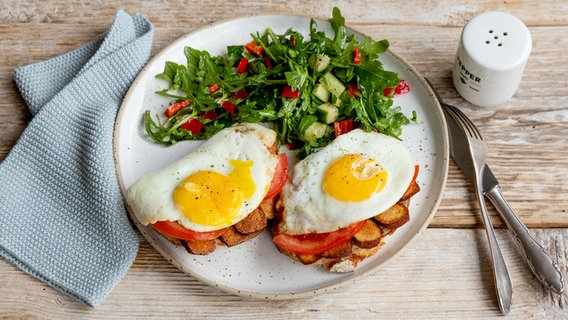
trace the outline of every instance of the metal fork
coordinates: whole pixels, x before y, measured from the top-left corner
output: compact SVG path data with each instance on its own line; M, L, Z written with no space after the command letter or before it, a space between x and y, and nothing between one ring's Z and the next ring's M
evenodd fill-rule
M483 221L488 239L493 267L493 272L499 306L502 313L507 314L510 310L512 299L512 286L509 274L497 240L495 234L486 206L482 191L482 178L487 158L487 146L477 128L468 117L457 108L442 102L442 106L463 129L467 137L470 152L472 156L474 171L475 169L474 184L476 194L480 204Z

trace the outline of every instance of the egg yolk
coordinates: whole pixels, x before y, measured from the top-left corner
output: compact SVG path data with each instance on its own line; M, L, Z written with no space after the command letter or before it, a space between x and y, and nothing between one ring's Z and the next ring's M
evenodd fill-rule
M231 225L233 220L240 211L244 201L252 197L255 191L255 184L251 172L253 161L233 160L228 161L234 169L226 175L210 170L199 171L188 176L176 187L173 194L173 198L179 210L189 219L195 223L208 226L226 226Z
M379 163L360 154L348 154L336 160L329 166L324 175L322 186L325 192L332 197L341 201L346 201L359 202L370 198L373 194L378 192L383 188L387 181L388 173L381 167Z

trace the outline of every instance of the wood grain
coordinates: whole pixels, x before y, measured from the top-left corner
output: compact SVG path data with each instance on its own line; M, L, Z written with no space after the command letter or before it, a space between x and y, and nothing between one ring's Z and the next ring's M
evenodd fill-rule
M489 144L490 156L488 161L501 183L504 195L523 222L533 229L532 233L557 260L567 279L568 177L568 71L568 3L554 0L537 2L519 1L324 1L312 2L300 0L245 1L237 0L199 2L193 1L65 1L61 0L29 1L4 0L0 4L0 160L5 159L32 118L11 77L15 68L48 59L69 51L103 33L110 26L116 9L145 15L156 26L153 53L185 34L214 23L237 16L273 12L328 17L333 6L340 7L348 25L376 39L388 38L392 49L433 82L447 102L460 107L479 127ZM0 316L8 318L178 318L203 319L232 318L308 318L323 319L355 315L359 318L498 318L485 240L471 186L452 161L446 187L440 207L428 229L388 266L353 285L317 297L286 302L249 300L220 292L204 285L174 268L143 240L138 257L128 274L99 308L93 309L83 306L22 272L5 261L0 259ZM480 108L463 101L451 83L451 70L462 26L474 15L489 10L506 11L526 22L533 39L533 49L518 92L510 101L492 108ZM568 319L567 296L548 293L529 272L516 246L505 229L497 231L512 275L515 294L511 318ZM505 226L490 205L491 216L498 229Z
M427 229L417 239L389 264L353 284L311 298L283 301L267 301L237 297L207 286L178 270L162 258L146 241L142 241L139 255L129 272L101 305L95 309L86 307L61 294L43 283L28 276L5 261L0 261L0 269L3 275L0 279L0 307L3 317L49 319L57 318L108 319L142 318L229 319L321 319L353 317L359 319L425 318L440 319L501 318L496 305L492 274L484 232L480 230ZM566 316L568 294L558 295L546 291L528 270L512 238L502 229L498 235L511 276L514 292L514 300L510 318L561 319ZM567 275L566 252L568 245L568 230L534 230L535 238L558 251L563 273Z

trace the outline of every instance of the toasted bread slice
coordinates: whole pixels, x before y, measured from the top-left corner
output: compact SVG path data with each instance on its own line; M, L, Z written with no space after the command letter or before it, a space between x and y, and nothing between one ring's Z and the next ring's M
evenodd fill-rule
M360 262L369 257L373 256L379 250L383 243L382 241L380 244L374 247L366 249L357 247L354 247L352 253L349 257L341 259L330 259L322 261L322 265L330 272L344 273L345 272L351 272L355 270Z
M206 255L214 251L215 251L216 247L217 247L215 238L212 240L193 240L189 241L183 240L181 242L182 244L189 253L197 255Z

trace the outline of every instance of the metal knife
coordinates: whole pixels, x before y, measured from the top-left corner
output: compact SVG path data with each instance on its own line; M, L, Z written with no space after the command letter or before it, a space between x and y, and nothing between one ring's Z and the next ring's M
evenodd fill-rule
M543 285L557 293L561 293L564 289L563 278L561 273L557 264L538 242L531 236L527 228L521 221L501 194L499 182L487 164L484 169L483 180L483 194L490 200L505 222L507 226L520 248L530 268L537 278ZM460 151L461 146L467 146L467 141L453 118L444 110L444 112L450 136L451 156L464 173L466 177L470 182L474 180L471 161L465 152ZM439 104L444 104L444 103L438 95ZM435 92L429 81L428 82Z

